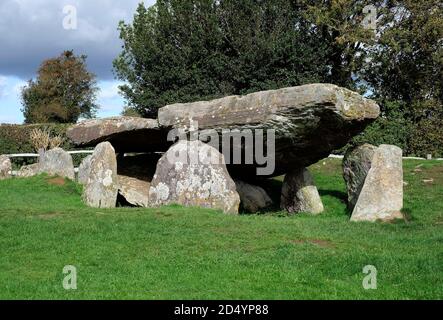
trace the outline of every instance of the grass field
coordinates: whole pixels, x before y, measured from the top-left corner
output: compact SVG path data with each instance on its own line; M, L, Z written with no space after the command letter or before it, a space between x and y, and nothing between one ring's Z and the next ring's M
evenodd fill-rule
M110 210L86 208L81 202L81 188L74 183L44 176L0 181L0 299L282 299L443 299L443 162L405 160L405 212L408 221L390 224L351 223L346 211L344 187L339 160L328 159L311 167L327 211L321 216L298 215L289 217L280 211L259 215L228 216L216 211L173 206L156 209L117 208ZM64 265L74 265L77 269L78 290L64 290L62 284L64 276L62 272ZM374 265L377 269L377 290L364 290L361 284L365 275L362 271L365 265Z

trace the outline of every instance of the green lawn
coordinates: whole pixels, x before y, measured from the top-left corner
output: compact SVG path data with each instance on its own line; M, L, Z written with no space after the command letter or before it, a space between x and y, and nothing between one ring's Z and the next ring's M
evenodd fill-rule
M405 161L405 212L409 221L392 224L351 223L346 212L344 186L341 176L339 160L328 159L313 166L312 170L327 211L321 216L298 215L289 217L280 212L257 215L228 216L216 211L173 206L156 209L141 209L119 208L110 210L86 208L81 202L81 187L71 182L61 185L59 181L43 176L26 179L13 179L0 182L0 299L130 299L402 299L443 299L443 163L428 161ZM62 286L64 265L73 265L77 268L78 290L65 291ZM362 286L363 275L362 268L367 265L375 265L378 271L377 290L364 290ZM433 177L433 182L422 181Z

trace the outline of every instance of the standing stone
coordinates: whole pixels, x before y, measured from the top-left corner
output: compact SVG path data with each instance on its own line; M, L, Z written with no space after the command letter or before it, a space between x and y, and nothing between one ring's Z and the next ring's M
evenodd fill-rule
M91 207L102 208L112 208L116 206L118 189L117 164L115 152L113 146L108 142L103 142L96 147L90 161L90 172L89 177L83 191L83 199L86 204Z
M71 155L62 149L60 148L55 148L45 152L40 156L39 163L39 169L41 173L46 173L49 175L57 175L61 177L65 177L74 180L75 176L73 161Z
M318 214L324 211L324 208L320 196L309 171L305 168L297 169L287 174L286 175L283 183L281 199L281 209L287 210L290 213L301 213L301 212L314 214Z
M12 169L10 158L4 155L0 155L0 180L6 179L11 177L11 173Z
M241 205L244 211L252 213L258 212L265 209L270 207L273 203L271 199L263 188L253 185L247 183L239 180L235 180L236 187L240 197Z
M83 159L79 167L78 172L78 177L77 179L79 184L85 185L87 183L90 173L91 167L91 163L92 155L89 155Z
M39 163L33 163L35 164L26 165L21 167L17 173L17 177L25 178L32 177L39 174L40 172L40 168Z
M401 210L403 206L403 178L402 155L402 150L398 147L390 145L382 145L375 150L371 167L366 178L359 197L352 214L351 221L369 221L373 222L378 220L385 221L390 221L396 219L402 219L403 217Z
M372 160L377 147L369 144L364 144L353 149L347 152L343 160L343 175L346 185L348 196L348 208L352 211L356 204L367 175L371 167Z
M158 206L172 204L177 204L187 206L196 206L215 209L221 209L226 213L237 214L240 201L240 197L236 190L236 185L228 173L223 155L214 148L199 141L180 141L174 145L162 156L157 165L157 169L151 184L149 192L149 202L151 206Z

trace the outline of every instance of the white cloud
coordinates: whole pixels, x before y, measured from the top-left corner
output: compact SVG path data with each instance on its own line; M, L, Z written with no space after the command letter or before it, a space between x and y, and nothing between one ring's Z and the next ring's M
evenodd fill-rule
M23 86L24 88L27 84L27 82L23 81L19 81L13 86L12 91L15 96L19 97L21 93Z
M6 89L5 91L7 83L7 78L4 76L0 76L0 98L6 96L7 94Z
M100 90L97 97L97 101L100 107L98 115L101 117L119 115L123 109L123 107L125 104L124 100L119 93L119 85L124 84L119 81L100 81L98 84Z
M23 78L31 78L42 60L56 56L64 50L73 49L76 53L88 55L88 66L101 78L112 78L112 61L122 49L117 28L119 20L131 21L140 0L111 1L104 0L0 0L0 43L2 48L0 52L0 69L3 74L19 76ZM73 5L77 10L78 25L76 30L66 30L63 26L64 15L63 10L64 5ZM144 0L145 4L152 5L155 0Z
M122 82L116 81L103 81L99 83L100 89L100 91L98 95L98 99L101 100L105 100L114 99L120 97L119 90L119 86L123 84Z

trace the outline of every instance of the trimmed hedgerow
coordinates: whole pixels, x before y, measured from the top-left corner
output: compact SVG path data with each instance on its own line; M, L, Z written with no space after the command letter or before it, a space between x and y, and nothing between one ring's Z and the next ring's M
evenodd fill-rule
M30 134L33 129L37 129L48 130L52 136L60 136L65 139L61 147L62 149L69 151L76 150L76 147L67 139L66 132L70 125L71 124L43 124L21 125L2 124L0 127L0 154L37 153L33 146L30 138ZM18 167L36 162L37 158L13 158L14 167ZM82 158L86 156L82 154L80 155L73 155L74 165L78 166Z

